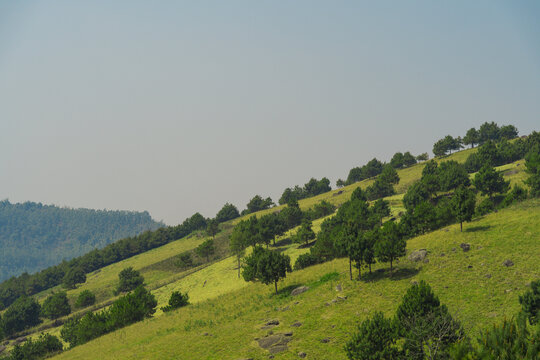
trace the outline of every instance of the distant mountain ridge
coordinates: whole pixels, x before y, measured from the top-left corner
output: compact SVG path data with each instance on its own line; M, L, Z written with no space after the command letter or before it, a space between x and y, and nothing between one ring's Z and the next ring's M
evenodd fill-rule
M25 272L31 273L59 263L64 259L69 259L86 253L95 248L101 248L119 239L136 235L147 230L154 230L165 225L152 219L148 212L96 210L83 208L75 209L32 202L11 204L8 200L2 200L0 204L0 267L0 281Z

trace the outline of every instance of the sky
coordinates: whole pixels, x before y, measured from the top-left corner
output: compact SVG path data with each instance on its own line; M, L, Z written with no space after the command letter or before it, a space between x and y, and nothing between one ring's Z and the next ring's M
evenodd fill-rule
M174 226L197 211L210 218L228 201L242 210L253 195L270 196L276 203L285 188L306 183L312 177L328 177L334 187L338 178L345 179L349 170L376 157L387 162L396 151L431 152L433 143L446 135L463 136L468 129L487 121L516 125L522 136L540 128L540 4L536 1L279 1L25 1L0 1L0 198L15 202L32 201L78 208L146 210L156 219Z

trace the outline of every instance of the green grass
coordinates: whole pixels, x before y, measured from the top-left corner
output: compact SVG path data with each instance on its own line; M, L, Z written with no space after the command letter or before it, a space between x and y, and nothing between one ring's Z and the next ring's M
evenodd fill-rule
M119 272L126 267L131 266L142 272L147 286L158 299L158 308L167 304L169 296L172 291L188 292L192 305L188 309L204 309L199 312L190 313L188 322L180 322L188 334L194 329L217 326L221 315L214 318L204 315L205 306L216 307L215 301L225 301L232 304L226 311L238 314L235 318L241 318L241 313L249 317L246 321L253 321L253 316L262 316L256 306L239 311L237 307L243 309L245 303L233 305L238 301L246 296L253 301L278 306L284 300L282 295L278 298L271 297L269 288L256 284L247 283L237 277L237 265L235 259L231 257L216 261L211 264L184 271L174 266L174 256L184 251L192 249L204 241L204 237L190 236L111 265L88 275L87 282L77 289L67 292L72 304L80 292L87 289L96 293L98 298L98 309L114 300L113 291L117 283ZM345 276L348 270L348 264L343 259L291 274L281 287L302 284L316 284L325 274L338 272L340 279L324 281L333 284L335 280L354 288L368 288L390 296L390 301L383 295L378 299L372 299L373 295L362 299L366 303L357 303L363 310L348 314L349 318L339 320L350 327L360 318L374 309L380 309L388 312L390 304L394 305L408 285L410 280L404 282L389 279L383 276L381 280L365 283L349 282ZM409 186L420 178L425 163L420 163L408 168L399 170L400 182L396 185L397 195L385 198L390 202L392 216L397 216L404 211L402 200L404 193ZM367 188L374 180L369 179L312 198L304 199L299 202L301 208L305 210L323 199L339 206L350 198L350 194L358 187ZM448 232L442 230L409 241L409 247L423 247L433 251L442 251L437 244L447 242L448 235L472 237L474 233L455 234L457 226L447 228ZM499 167L511 184L520 183L526 178L523 161ZM277 240L283 244L280 250L290 256L293 265L297 257L310 249L285 241L298 229L292 229ZM425 274L442 281L449 267L441 267L446 259L442 256L438 268L432 268L432 263L425 264L415 278L422 278ZM469 149L435 160L440 161L454 160L464 162L469 154L477 149ZM145 322L152 324L175 316L170 314L164 314L158 309L154 318ZM172 326L167 330L163 330L159 324L159 334L176 337L176 327ZM232 225L241 219L237 219L223 225L228 229L219 236L226 237ZM196 344L209 339L192 339L185 334L181 334L186 341L192 341ZM319 219L313 222L313 231L318 232L323 219ZM57 287L39 294L37 298L41 301ZM278 207L256 213L257 217L278 210ZM186 358L220 358L209 355L204 356L195 351L196 356ZM117 358L123 358L128 352L121 346ZM260 356L257 348L249 350L245 346L240 349L247 354L252 350ZM320 344L315 342L309 346L327 348L329 344ZM405 261L403 265L405 269L412 268L413 273L415 266ZM58 336L60 328L45 330ZM125 329L107 336L112 337L129 331ZM477 329L475 323L466 319L471 328ZM220 346L234 346L222 340ZM332 294L332 287L328 287L326 295ZM176 351L172 357L177 358L181 352ZM488 312L489 316L497 317L493 312ZM295 330L302 332L306 327ZM148 327L148 331L152 331L153 327ZM312 329L316 335L318 329ZM114 348L118 345L108 344ZM166 358L170 355L158 356ZM481 219L474 223L487 220ZM465 224L465 230L470 225ZM439 274L439 269L445 269ZM322 290L327 285L321 285ZM533 207L538 210L536 203ZM381 267L376 265L374 270ZM153 340L146 339L145 343ZM313 301L322 299L317 297Z
M471 334L492 323L514 314L519 310L518 295L524 292L531 281L540 277L537 261L539 253L538 242L540 235L540 200L530 200L464 224L464 233L459 232L459 225L454 225L408 241L408 251L423 248L428 250L428 263L411 263L405 259L400 262L393 277L389 277L386 264L377 264L371 277L366 275L363 281L348 281L348 263L344 258L291 273L279 286L283 290L278 296L272 295L273 287L260 284L247 283L237 278L233 258L226 259L164 288L155 291L161 305L169 292L175 289L189 291L194 304L176 311L159 315L97 339L59 355L58 359L90 359L97 358L120 359L210 359L267 358L268 352L259 348L253 339L266 335L269 331L259 329L268 319L279 319L281 324L272 330L276 333L293 330L293 339L289 344L289 350L276 355L275 359L297 359L298 351L305 351L309 358L322 359L332 353L332 359L346 359L342 348L360 321L377 310L392 314L412 281L426 280L438 295ZM296 297L288 296L290 289L303 284L310 286L310 290ZM470 252L463 252L459 246L463 241L471 244ZM347 300L330 303L338 294L347 296ZM506 267L501 264L506 259L511 259L516 266ZM343 285L343 293L337 293L334 286L339 283ZM304 324L297 329L290 326L297 320ZM321 338L330 337L330 343L321 343ZM293 253L296 245L288 246ZM202 287L202 279L208 280Z

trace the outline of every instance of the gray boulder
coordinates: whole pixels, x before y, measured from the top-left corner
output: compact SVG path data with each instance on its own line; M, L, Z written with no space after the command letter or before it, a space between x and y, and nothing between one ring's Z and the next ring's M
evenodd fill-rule
M291 295L294 296L298 295L309 290L309 287L305 286L301 286L297 288L296 287L293 291L292 289Z
M418 262L424 260L427 254L427 250L425 249L421 249L419 250L413 251L410 255L409 253L408 259L411 261Z

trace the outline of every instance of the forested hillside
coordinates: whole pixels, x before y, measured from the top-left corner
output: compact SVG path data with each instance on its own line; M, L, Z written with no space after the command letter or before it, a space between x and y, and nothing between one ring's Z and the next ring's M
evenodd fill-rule
M88 252L95 248L101 248L116 240L138 234L146 230L154 230L164 225L153 220L148 212L118 211L61 208L57 206L31 202L12 204L8 200L0 201L0 246L2 250L0 254L0 280L5 280L11 276L26 272L34 272L58 263L65 259L69 259Z

